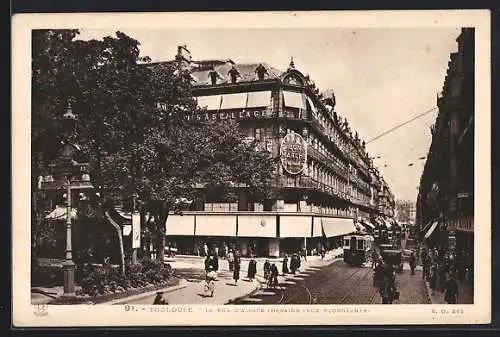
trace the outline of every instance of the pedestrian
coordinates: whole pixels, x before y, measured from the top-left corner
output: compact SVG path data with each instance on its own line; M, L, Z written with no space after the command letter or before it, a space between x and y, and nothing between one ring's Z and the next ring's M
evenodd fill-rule
M432 265L430 272L429 280L429 284L431 291L431 295L434 296L437 284L437 277L438 277L437 273L437 269L435 265Z
M229 270L231 273L234 269L234 254L232 249L228 252L227 258L229 266Z
M304 246L304 248L302 248L301 254L305 261L307 261L307 250Z
M208 271L206 274L205 282L204 287L204 293L207 294L211 294L208 296L213 297L214 292L215 288L215 283L217 276L216 272L212 269L212 266L210 266Z
M270 274L271 269L271 265L268 259L266 259L266 260L263 267L264 277L267 280Z
M410 256L409 261L411 272L412 275L415 275L416 259L414 253L412 252Z
M237 251L235 255L234 261L234 265L233 278L235 280L235 284L236 286L239 279L240 270L241 266L241 257L239 251Z
M217 272L219 268L218 257L219 256L215 255L212 258L212 264L214 271L216 271Z
M372 268L375 268L377 264L378 256L378 254L375 248L373 250L372 248L371 256L372 264Z
M287 254L285 254L282 262L282 269L283 275L285 275L289 273L288 262L288 258Z
M300 265L300 258L296 252L295 255L294 253L291 259L290 266L290 267L292 274L296 274L294 273L299 269Z
M208 246L206 242L205 242L203 246L203 248L204 256L208 256Z
M382 299L382 304L392 304L394 300L399 298L399 294L397 291L395 284L395 273L392 265L384 263L383 268L383 276L379 290L379 293Z
M374 270L373 285L375 286L379 286L381 281L383 280L384 267L381 259L379 260L375 259L376 266L375 266Z
M225 244L224 245L224 258L227 259L229 251L229 247Z
M215 245L214 250L214 254L217 258L219 255L219 247L216 245Z
M457 300L459 292L459 287L453 273L448 273L447 275L447 279L445 283L444 292L445 290L444 298L446 303L449 304L457 304Z
M207 256L205 259L205 272L208 273L210 269L213 269L213 263L212 256Z
M158 291L156 294L155 299L154 297L153 305L168 305L168 302L163 296L164 293L162 291Z
M257 263L253 257L252 255L250 262L249 260L249 262L247 274L248 279L252 282L255 277L256 273L256 265Z
M278 274L279 274L277 266L273 263L271 266L271 271L270 275L269 286L273 288L278 286Z

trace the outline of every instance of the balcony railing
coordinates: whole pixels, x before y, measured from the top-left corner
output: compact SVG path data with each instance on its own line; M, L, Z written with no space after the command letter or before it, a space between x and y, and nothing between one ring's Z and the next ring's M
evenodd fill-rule
M366 201L349 196L348 194L333 187L325 184L313 178L305 176L301 176L296 178L292 177L281 176L274 180L274 184L276 187L310 189L320 191L331 196L342 199L349 202L359 205L371 208L375 207L375 206Z

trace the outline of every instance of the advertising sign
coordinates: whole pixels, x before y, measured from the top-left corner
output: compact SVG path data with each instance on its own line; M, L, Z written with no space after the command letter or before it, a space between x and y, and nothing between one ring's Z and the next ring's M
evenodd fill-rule
M302 137L298 134L292 131L286 135L282 141L280 149L280 153L281 163L284 169L290 174L295 175L300 174L303 170L306 163L307 155L307 147Z
M140 220L140 214L138 213L133 213L132 216L132 247L133 249L138 248L140 248L140 239L141 235Z

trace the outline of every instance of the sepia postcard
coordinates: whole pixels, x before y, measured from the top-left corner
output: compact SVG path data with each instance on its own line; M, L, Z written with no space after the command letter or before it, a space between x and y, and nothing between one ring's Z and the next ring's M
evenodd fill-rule
M20 14L13 17L12 206L12 305L14 327L149 326L483 324L491 322L490 78L490 12L481 10L383 11Z

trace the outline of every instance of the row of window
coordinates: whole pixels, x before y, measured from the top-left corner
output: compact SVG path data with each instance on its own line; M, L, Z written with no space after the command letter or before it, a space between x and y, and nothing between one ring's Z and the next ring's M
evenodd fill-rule
M299 203L284 203L279 211L286 212L293 212L291 213L300 212L309 212L328 215L351 216L355 215L353 211L329 206L307 205L304 207L299 207ZM203 210L209 212L238 212L238 203L204 203L204 207ZM265 207L259 203L255 203L253 209L257 212L261 212L265 211Z

